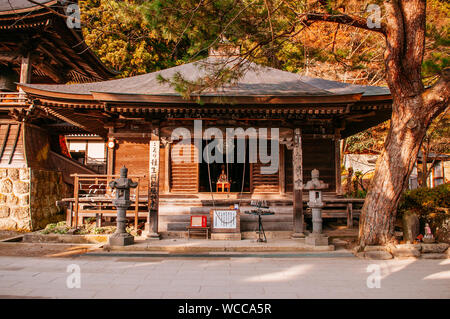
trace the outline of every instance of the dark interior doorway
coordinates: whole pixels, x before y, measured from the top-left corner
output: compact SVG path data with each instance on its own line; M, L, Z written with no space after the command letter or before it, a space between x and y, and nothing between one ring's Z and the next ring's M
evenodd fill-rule
M223 163L218 163L214 162L209 164L211 180L212 191L216 193L216 187L217 181L222 171L222 166L228 177L228 181L231 183L230 192L241 192L242 188L242 182L244 179L244 185L243 192L250 192L250 168L248 152L248 141L246 141L245 146L245 163L237 163L238 159L237 150L233 150L234 156L234 163L227 163L226 159L226 149L219 156L223 157ZM208 165L203 159L202 163L199 163L199 192L211 192L210 188L208 170ZM206 146L211 140L203 140L202 146L202 150L205 150ZM238 144L237 140L234 141L236 148ZM215 148L212 153L213 157L215 154ZM244 173L244 166L245 168L245 176Z

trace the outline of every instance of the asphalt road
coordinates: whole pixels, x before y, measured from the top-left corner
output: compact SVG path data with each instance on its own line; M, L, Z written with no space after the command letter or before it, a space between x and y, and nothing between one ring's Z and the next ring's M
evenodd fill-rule
M383 261L363 260L355 258L230 258L225 256L220 258L110 257L86 256L66 258L50 258L1 256L0 261L0 298L28 297L37 298L214 298L235 298L256 299L279 298L287 299L296 298L450 298L450 260L393 260Z

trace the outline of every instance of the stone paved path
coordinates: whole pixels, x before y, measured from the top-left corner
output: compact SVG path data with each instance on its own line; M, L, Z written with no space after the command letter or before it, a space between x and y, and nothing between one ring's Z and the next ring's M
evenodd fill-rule
M66 298L243 298L247 299L284 298L450 298L450 260L398 260L378 261L362 260L354 258L213 258L149 258L87 257L71 258L0 257L0 298L21 297ZM67 271L67 267L72 264L79 265L81 272L81 288L67 288L67 277L72 274ZM367 277L374 273L366 271L370 264L379 265L381 277L380 288L367 288Z

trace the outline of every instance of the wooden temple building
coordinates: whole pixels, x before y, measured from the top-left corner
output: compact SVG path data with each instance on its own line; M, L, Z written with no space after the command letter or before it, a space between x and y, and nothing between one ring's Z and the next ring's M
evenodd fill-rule
M48 223L61 218L54 201L72 195L73 179L69 176L74 173L92 174L96 172L66 156L60 141L66 134L81 134L86 132L66 121L62 120L35 108L23 91L19 91L17 83L36 83L57 84L99 81L113 78L117 73L107 69L85 43L80 29L69 28L64 17L65 8L59 1L37 0L33 3L25 0L0 1L0 229L31 230L42 228Z
M239 205L241 212L249 208L250 200L265 199L276 214L264 218L264 229L289 236L302 236L305 226L307 196L303 192L303 184L309 180L313 169L318 169L322 180L329 185L324 197L325 202L324 217L346 218L349 227L358 215L362 200L342 197L339 140L387 120L391 114L391 97L388 88L356 85L303 76L259 65L212 50L206 59L160 71L122 79L108 79L113 75L88 51L69 42L75 39L76 32L58 35L66 45L50 47L51 41L46 36L56 24L36 32L34 51L62 74L62 78L50 76L38 61L32 73L37 78L46 75L46 81L28 81L21 76L19 87L25 94L24 105L2 104L4 117L1 132L3 138L7 129L4 125L21 125L25 135L22 146L27 167L37 166L54 171L63 171L72 184L75 194L62 201L68 203L68 219L77 225L87 216L113 216L110 210L101 211L111 203L106 194L83 201L79 194L83 192L82 180L88 180L99 185L117 175L124 164L129 170L129 174L139 181L139 188L135 193L135 207L131 209L130 216L146 222L148 234L156 237L160 234L184 234L191 215L209 215L211 209ZM74 133L99 135L107 144L107 174L100 176L87 169L62 168L64 155L55 136ZM233 83L183 98L170 82L162 80L180 77L193 82L207 75L208 69L232 60L241 62L244 73ZM264 143L258 140L258 148L251 148L251 134L235 136L236 145L242 142L244 155L235 153L228 158L227 130L241 128L246 132L268 130ZM208 144L221 139L221 161L208 163L202 155ZM253 233L257 228L256 218L241 213L240 226L243 233ZM265 175L260 168L271 165L260 160L261 151L277 158L277 170ZM45 143L49 144L48 149L60 159L60 163L44 164L41 153ZM218 188L218 179L225 171L230 187L224 191ZM27 70L27 56L22 55L20 64L9 63L9 68ZM8 151L4 152L0 167L8 167ZM222 134L210 136L206 133L211 128L217 128ZM76 75L82 83L64 84ZM179 131L187 133L193 138L188 140L179 135ZM8 49L12 50L14 37L10 35ZM272 134L271 129L277 129L278 134ZM37 28L30 24L23 28ZM73 50L84 51L78 55ZM276 150L270 148L275 144Z

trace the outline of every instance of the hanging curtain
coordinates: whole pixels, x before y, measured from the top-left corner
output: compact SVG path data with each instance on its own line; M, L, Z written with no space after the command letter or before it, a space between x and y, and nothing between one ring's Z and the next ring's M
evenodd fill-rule
M64 135L59 135L59 143L62 155L67 156L65 157L71 158L71 155L68 149L66 138Z

